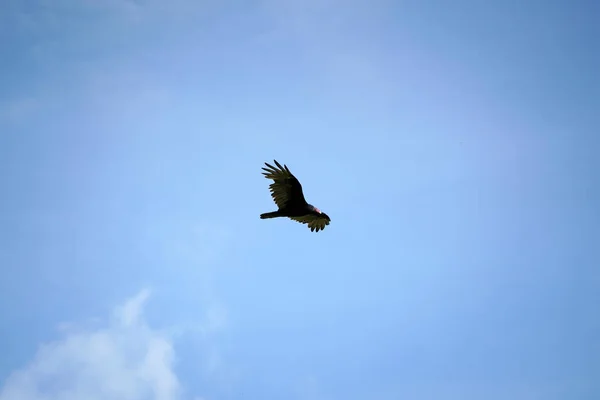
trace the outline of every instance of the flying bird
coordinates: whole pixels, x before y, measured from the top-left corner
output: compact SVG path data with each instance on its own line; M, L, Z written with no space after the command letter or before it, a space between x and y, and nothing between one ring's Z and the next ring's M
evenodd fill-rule
M264 164L269 168L263 167L265 177L274 181L269 187L273 199L278 207L278 211L264 213L259 216L262 219L281 217L287 217L300 223L307 224L311 231L316 231L323 230L330 222L330 217L312 205L307 203L304 197L301 184L284 163L283 167L274 159L275 167L267 163Z

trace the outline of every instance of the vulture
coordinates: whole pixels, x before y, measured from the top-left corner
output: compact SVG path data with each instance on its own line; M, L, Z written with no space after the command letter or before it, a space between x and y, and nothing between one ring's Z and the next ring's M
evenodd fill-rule
M307 202L304 197L301 184L298 180L291 172L285 164L283 167L274 159L275 166L265 163L268 168L263 167L265 178L275 181L268 186L272 197L279 210L261 214L259 218L264 219L280 217L287 217L300 223L307 224L312 232L322 230L331 222L329 216Z

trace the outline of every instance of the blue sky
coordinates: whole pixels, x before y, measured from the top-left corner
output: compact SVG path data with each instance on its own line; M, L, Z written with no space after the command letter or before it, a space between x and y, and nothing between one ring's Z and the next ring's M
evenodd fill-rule
M600 188L599 136L600 6L592 1L479 2L328 0L240 1L134 0L26 2L11 0L0 3L0 184L0 327L3 343L0 361L0 400L114 399L118 400L325 399L490 399L596 399L600 397ZM330 215L332 224L318 234L289 219L259 220L259 214L275 209L260 167L274 159L286 164L303 184L307 200Z

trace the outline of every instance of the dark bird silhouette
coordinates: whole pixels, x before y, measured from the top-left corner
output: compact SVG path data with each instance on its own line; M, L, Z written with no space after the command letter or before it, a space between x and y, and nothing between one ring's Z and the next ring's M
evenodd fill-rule
M269 187L273 199L278 207L277 211L260 214L261 219L281 217L287 217L301 223L307 224L311 231L316 231L323 230L330 222L329 216L312 205L307 203L304 197L301 184L297 179L290 171L286 165L282 167L275 159L274 161L277 167L264 163L268 168L263 167L265 177L274 181Z

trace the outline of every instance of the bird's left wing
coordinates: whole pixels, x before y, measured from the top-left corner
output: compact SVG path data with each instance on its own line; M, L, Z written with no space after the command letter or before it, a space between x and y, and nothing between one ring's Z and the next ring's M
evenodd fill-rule
M281 208L295 204L302 204L306 203L303 193L301 184L291 172L287 166L283 166L275 160L276 167L266 163L265 164L268 168L263 167L263 175L268 179L272 179L274 182L268 186L272 197L278 207Z

